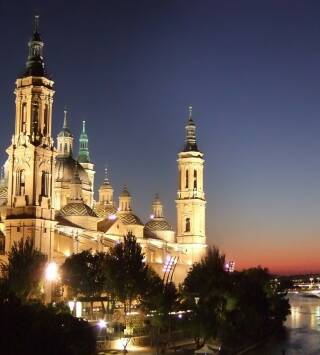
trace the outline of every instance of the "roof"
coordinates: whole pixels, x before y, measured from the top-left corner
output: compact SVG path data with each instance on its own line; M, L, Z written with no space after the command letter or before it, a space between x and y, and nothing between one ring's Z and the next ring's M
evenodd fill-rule
M102 218L106 218L111 215L115 215L117 213L117 209L114 206L110 205L99 205L99 204L94 207L94 210L98 217Z
M145 226L146 229L152 231L172 231L173 229L172 227L164 218L158 219L155 218L147 222Z
M67 127L63 127L61 131L59 132L58 137L70 137L72 138L73 136L69 128Z
M0 199L7 199L8 194L8 190L7 186L0 186Z
M77 167L79 176L82 183L86 184L91 185L89 178L84 168L74 159L70 156L68 157L58 156L56 159L55 169L56 175L55 177L56 181L64 181L71 182L74 176L74 171L77 165Z
M125 185L121 193L120 192L120 197L129 197L131 196L128 190L126 185Z
M60 210L60 214L65 217L70 216L84 216L97 217L96 213L87 205L83 202L72 202L70 203L69 203Z
M126 225L143 225L143 224L139 217L138 217L132 213L120 213L119 212L118 217L123 224Z

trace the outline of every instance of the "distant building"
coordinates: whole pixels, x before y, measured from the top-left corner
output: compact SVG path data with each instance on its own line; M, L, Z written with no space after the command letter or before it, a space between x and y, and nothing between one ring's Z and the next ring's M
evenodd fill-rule
M186 136L184 149L178 154L179 183L176 200L177 216L177 232L164 217L162 202L157 194L152 204L152 218L145 224L134 212L132 197L127 187L123 188L117 203L114 197L114 191L106 171L104 180L98 189L99 199L94 201L95 175L95 166L90 155L86 123L82 121L82 132L79 139L79 151L77 157L74 152L74 136L68 126L68 113L64 111L63 124L55 146L52 134L53 81L46 71L43 56L43 44L38 27L38 18L36 18L35 28L28 44L29 52L25 71L16 81L15 96L16 109L15 128L11 144L7 149L8 159L5 164L0 183L0 246L2 257L10 250L14 242L22 238L31 237L34 241L35 247L48 255L49 259L61 264L67 256L88 249L95 251L107 250L129 232L133 233L141 245L147 262L161 275L166 272L175 270L173 278L176 282L181 281L192 264L200 259L206 248L205 219L205 207L206 203L203 184L204 158L196 143L196 127L192 117L191 107L186 127Z
M226 271L231 273L235 271L235 263L234 261L230 261L225 264L225 269Z

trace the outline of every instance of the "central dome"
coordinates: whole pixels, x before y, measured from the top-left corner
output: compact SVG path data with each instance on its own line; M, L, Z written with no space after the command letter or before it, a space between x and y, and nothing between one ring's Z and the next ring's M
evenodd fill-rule
M55 177L56 181L61 181L70 182L72 179L74 175L74 171L77 164L78 173L80 177L82 183L90 185L90 182L87 174L83 167L74 159L71 157L57 157L55 167L56 175Z

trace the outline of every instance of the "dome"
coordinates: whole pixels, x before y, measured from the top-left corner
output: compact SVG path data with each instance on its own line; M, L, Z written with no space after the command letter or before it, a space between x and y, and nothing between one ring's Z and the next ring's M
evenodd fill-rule
M8 188L5 186L0 186L0 199L7 199L8 193Z
M58 137L68 137L73 138L73 136L71 132L68 127L63 127L63 129L59 132Z
M120 195L120 197L131 197L131 196L127 188L127 186L124 186L124 187Z
M106 218L111 215L115 215L117 214L117 210L114 206L110 205L96 205L94 209L94 211L97 215L98 217L102 218Z
M164 219L152 219L146 223L145 228L150 231L168 231L168 230L172 231L173 229L171 225Z
M74 176L74 170L77 163L78 162L71 157L59 157L59 155L56 159L55 169L56 173L55 177L56 181L64 181L71 182ZM80 177L82 183L90 185L90 182L87 174L83 167L79 164L78 165L78 173Z
M69 203L60 210L60 214L65 217L70 216L86 216L97 217L96 213L92 210L89 206L82 202L73 202Z
M142 221L135 215L131 213L119 213L118 216L122 223L126 225L143 225Z

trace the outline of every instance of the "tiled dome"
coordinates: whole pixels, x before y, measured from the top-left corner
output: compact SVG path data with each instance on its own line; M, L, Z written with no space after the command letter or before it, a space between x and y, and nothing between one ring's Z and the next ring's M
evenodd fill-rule
M98 217L102 218L106 218L111 215L115 215L117 213L117 209L114 206L110 205L96 205L94 209L94 211L97 215Z
M143 225L142 221L135 215L131 213L119 213L118 216L122 223L126 225L131 225L135 224L136 225Z
M96 213L92 210L89 206L82 202L72 202L70 203L69 203L60 210L60 214L63 216L86 216L97 217Z
M7 199L8 193L8 188L5 186L0 186L0 200L3 199Z
M146 223L145 228L150 231L164 231L173 230L172 226L164 219L152 219Z

